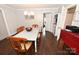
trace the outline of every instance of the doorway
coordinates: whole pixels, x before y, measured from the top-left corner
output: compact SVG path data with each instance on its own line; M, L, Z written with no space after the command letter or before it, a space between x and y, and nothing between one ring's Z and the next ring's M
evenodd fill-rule
M65 22L64 27L65 25L65 29L68 24L69 26L72 25L72 21L74 20L75 10L76 10L76 6L74 6L72 7L67 9L67 13Z
M46 12L48 13L44 13L43 16L43 26L45 29L45 31L48 31L54 34L55 34L56 27L58 14L54 14L50 12Z

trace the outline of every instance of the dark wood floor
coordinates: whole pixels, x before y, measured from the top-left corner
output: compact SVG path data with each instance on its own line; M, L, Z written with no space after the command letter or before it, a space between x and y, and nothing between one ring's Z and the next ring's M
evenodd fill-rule
M61 49L57 48L57 43L56 39L53 35L52 33L48 32L46 32L46 35L41 37L41 38L38 48L38 52L33 55L62 55L67 53L62 53L64 52L59 50ZM7 39L3 39L5 40L0 41L0 55L12 55L16 54L14 50L12 48L9 40Z

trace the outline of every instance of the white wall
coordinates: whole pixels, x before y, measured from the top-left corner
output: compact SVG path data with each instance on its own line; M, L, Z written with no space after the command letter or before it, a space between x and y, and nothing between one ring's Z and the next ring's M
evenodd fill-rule
M0 9L1 7L2 9L3 10L6 21L6 23L8 30L8 35L12 35L12 34L16 33L16 29L19 25L19 21L16 15L16 9L11 8L5 5L0 5Z
M27 27L28 26L30 26L34 23L38 23L38 22L42 23L43 15L39 12L34 12L35 14L35 19L33 20L29 20L25 19L24 14L24 10L17 10L17 16L21 26L22 25L23 25Z
M3 34L0 35L4 37L0 38L3 39L8 36L10 35L14 35L12 34L16 33L16 29L19 25L20 27L20 22L16 14L16 9L8 7L9 6L4 5L0 5L0 9L1 8L3 12L4 20L2 21L5 21L1 24L4 25L3 23L5 23L5 30ZM2 27L1 30L3 27L2 25ZM3 28L3 30L4 30L4 29ZM8 34L5 34L6 33Z
M17 17L19 18L20 22L20 24L26 26L26 27L30 26L34 23L36 23L40 25L41 27L43 24L43 13L51 12L55 14L56 13L58 12L58 8L28 8L26 9L18 9L17 12ZM35 16L35 19L33 20L26 20L24 16L24 11L31 12L31 11L34 12Z
M3 14L2 9L0 9L0 40L5 39L3 38L7 37L8 33L7 30L6 25Z

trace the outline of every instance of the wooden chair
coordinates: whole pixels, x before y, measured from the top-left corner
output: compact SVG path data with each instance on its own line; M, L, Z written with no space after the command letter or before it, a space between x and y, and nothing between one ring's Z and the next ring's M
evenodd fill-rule
M18 33L24 30L26 28L23 26L21 26L17 28L17 33Z
M16 33L11 36L14 36L19 33L23 31L25 28L24 26L21 26L16 29Z
M13 48L17 54L24 54L28 53L28 50L32 47L32 43L34 42L28 42L27 39L22 38L18 38L14 37L10 36L12 37L9 37L11 44Z
M38 24L33 24L32 26L33 28L37 28L38 26Z

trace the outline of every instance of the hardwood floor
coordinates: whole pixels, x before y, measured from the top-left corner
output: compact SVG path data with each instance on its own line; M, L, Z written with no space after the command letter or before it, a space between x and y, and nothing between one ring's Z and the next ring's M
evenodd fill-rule
M14 50L12 48L9 40L7 39L3 39L5 40L0 41L0 55L5 55L16 54Z
M63 50L62 53L59 49L58 47L57 49L57 43L56 39L52 33L48 32L47 31L45 36L42 35L42 36L38 45L38 52L33 54L36 55L61 55L66 54L68 53L63 53ZM12 55L16 54L14 50L12 48L9 40L7 39L3 39L5 40L0 41L0 55Z
M55 54L55 53L57 49L56 50L57 44L56 39L54 37L52 33L48 32L47 31L45 36L42 36L41 40L40 44L41 43L39 47L38 46L38 50L37 54L41 54L39 55L44 54L42 55L49 54Z

